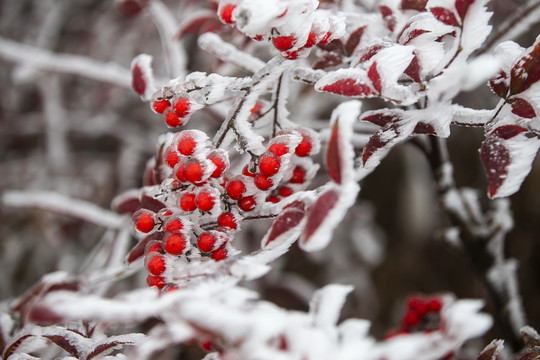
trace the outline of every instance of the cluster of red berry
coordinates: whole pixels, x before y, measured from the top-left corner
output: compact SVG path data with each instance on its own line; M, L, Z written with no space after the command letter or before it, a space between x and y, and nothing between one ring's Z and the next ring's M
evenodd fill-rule
M179 127L185 125L194 109L193 105L190 99L185 97L180 97L174 100L162 98L158 98L152 105L152 109L158 114L162 114L164 122L170 127L173 128Z
M324 45L341 36L343 28L340 27L338 21L332 17L318 16L309 7L301 9L299 15L292 11L289 14L289 8L287 8L280 14L276 16L273 23L271 22L260 28L261 33L255 34L245 33L255 41L269 40L285 59L292 60L307 56L314 45ZM236 19L243 5L243 1L235 1L227 0L221 2L218 11L219 17L223 23L231 25L236 25ZM309 33L305 33L306 26L302 21L302 29L290 28L290 22L286 21L285 17L289 16L293 17L296 15L303 17L306 23L311 24ZM239 30L243 30L241 26Z
M429 332L439 330L442 323L441 310L443 307L443 299L437 296L429 297L413 296L408 299L406 312L402 319L402 323L400 328L388 334L387 337L391 337L399 335L417 332Z
M138 233L146 236L145 265L149 275L147 279L149 286L163 287L167 286L166 265L181 256L208 257L216 261L226 259L233 250L230 243L244 218L255 215L254 211L265 204L279 203L283 198L305 188L318 169L309 156L317 153L320 147L316 131L300 128L281 131L270 141L264 153L257 157L252 157L250 162L244 166L241 174L231 174L228 154L225 150L213 148L206 134L198 130L184 130L169 136L158 152L155 166L163 172L159 193L154 196L165 205L157 212L144 207L133 214L133 224ZM193 234L195 239L191 242Z

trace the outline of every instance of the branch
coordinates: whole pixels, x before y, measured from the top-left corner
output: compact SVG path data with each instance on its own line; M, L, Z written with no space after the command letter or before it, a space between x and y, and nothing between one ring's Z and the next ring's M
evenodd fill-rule
M83 56L55 53L51 51L37 48L0 37L0 57L7 61L13 62L34 67L41 70L67 74L72 74L115 85L131 90L131 71L118 64L110 62L106 63L91 59L87 57Z
M125 219L125 217L104 209L94 204L81 200L68 197L54 192L42 191L7 191L1 196L1 201L6 207L15 208L23 208L43 210L74 218L103 227L113 229L120 229Z

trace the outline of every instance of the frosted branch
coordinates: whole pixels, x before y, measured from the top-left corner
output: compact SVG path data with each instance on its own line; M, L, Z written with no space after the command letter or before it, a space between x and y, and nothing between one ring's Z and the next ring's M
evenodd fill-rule
M83 56L55 53L51 51L37 48L10 40L4 38L0 38L0 57L8 61L34 67L41 70L80 76L95 80L120 86L131 90L131 74L129 70L116 63L105 63Z
M44 191L7 191L2 196L1 201L5 206L13 208L22 208L43 210L74 218L107 228L116 229L120 229L125 218L114 213L82 200L70 198L57 193Z

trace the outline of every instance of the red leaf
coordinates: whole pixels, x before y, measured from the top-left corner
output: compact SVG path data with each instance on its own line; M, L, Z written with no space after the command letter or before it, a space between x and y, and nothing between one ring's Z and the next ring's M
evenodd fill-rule
M344 50L344 47L340 39L336 39L326 44L318 44L317 47L328 52L332 52L337 54L342 55Z
M373 85L376 91L380 94L382 91L382 87L381 78L379 73L377 69L377 64L375 60L368 70L367 74Z
M199 34L206 32L214 32L220 29L223 25L216 16L215 12L207 12L191 18L186 22L181 25L175 36L176 39L180 40L187 35L198 33Z
M451 10L441 7L434 7L430 9L431 13L435 16L436 19L448 25L455 26L459 26L459 23L453 12Z
M406 37L402 35L406 32L403 31L398 38L398 43L405 45L409 44L412 40L421 35L430 31L422 29L414 29L412 30L407 32Z
M319 60L313 65L313 69L318 70L320 70L335 66L341 64L343 59L341 55L336 53L331 53L325 54L323 58Z
M540 347L536 346L523 352L519 354L519 357L515 357L519 360L538 360L540 357Z
M373 91L369 85L357 82L355 79L348 78L339 80L331 84L326 85L320 90L332 93L347 96L359 96L361 97L370 95L374 95Z
M415 125L414 133L419 134L437 135L437 133L434 127L430 124L429 124L422 122L418 122L416 126Z
M297 226L304 218L306 214L305 210L305 206L304 202L300 201L295 201L290 204L286 206L280 215L275 219L270 228L268 237L264 245L265 247L278 238L283 234Z
M366 27L367 26L362 26L352 32L347 41L345 45L345 50L347 55L351 55L354 51L360 42Z
M341 156L339 146L339 119L336 119L333 126L331 135L329 140L328 147L326 155L326 166L329 174L332 180L338 184L341 184Z
M456 10L462 21L462 23L470 6L476 0L456 0L455 2L455 6Z
M537 116L534 109L532 105L527 101L521 98L514 98L511 100L512 112L513 113L521 117L531 119Z
M129 264L137 260L143 256L145 252L146 247L151 241L156 240L161 240L163 237L163 232L155 232L150 235L144 238L137 243L130 251L127 256L125 261Z
M308 211L308 215L305 229L305 233L303 239L303 243L307 243L310 239L313 234L317 231L328 215L330 211L334 208L337 203L339 199L339 194L335 189L330 189L325 192L319 196L315 202L311 205Z
M516 125L504 125L495 129L490 135L493 135L505 140L511 139L512 138L520 134L521 133L528 131L526 128Z
M361 63L369 60L381 50L387 47L387 46L380 44L376 44L369 47L363 51L358 62Z
M139 197L139 190L130 190L114 198L112 202L111 207L115 212L126 214L132 214L137 211L141 207Z
M14 354L18 347L27 339L31 337L34 337L34 335L24 335L19 338L14 342L11 343L5 350L2 357L3 359L7 359L13 354Z
M145 2L143 2L135 0L116 0L115 2L115 6L122 14L123 15L129 18L134 16L138 14L142 11L143 7L147 5Z
M144 96L146 89L147 85L143 70L141 68L137 63L134 63L131 70L132 72L132 87L140 96Z
M511 71L511 78L510 83L511 95L516 94L524 91L531 87L536 82L540 79L540 36L531 47L527 49L527 53L517 61Z
M45 326L49 325L58 324L62 322L64 318L49 308L42 305L36 304L38 305L33 305L30 309L28 313L28 320L31 322L41 326Z
M393 13L392 9L385 5L381 5L380 7L379 5L379 11L381 14L383 18L386 28L392 32L393 32L397 23L396 19Z
M79 352L77 348L70 343L67 339L62 336L58 335L43 335L43 337L48 339L72 355L77 358L79 358Z
M503 348L503 344L502 340L496 340L498 341L493 341L483 349L481 353L478 355L477 360L496 360L498 355L502 349Z
M419 61L417 56L415 54L411 62L407 68L405 69L404 73L417 83L419 83L422 81L420 75L420 71L421 69Z
M382 127L389 123L395 122L400 120L401 118L402 117L396 114L389 114L388 111L384 111L386 112L376 112L362 118L363 121L367 121L379 126Z
M93 351L85 358L89 360L95 357L100 354L108 352L113 349L124 345L128 345L133 344L133 342L123 341L114 341L102 344L101 344L95 347Z
M159 200L158 200L151 196L145 195L147 194L142 194L141 199L141 208L147 209L152 211L156 213L167 206L164 203Z
M402 0L401 3L401 9L406 10L410 10L425 11L426 9L427 0Z
M380 133L378 132L371 136L368 142L364 148L362 152L362 160L364 164L368 161L368 160L378 149L383 148L387 143L388 145L389 141L390 140L382 138Z
M509 87L508 80L508 76L504 71L500 71L496 76L491 79L490 78L489 84L491 88L498 96L502 98L506 98L508 93Z
M510 155L509 151L496 136L489 136L483 143L480 150L480 157L486 172L488 183L488 192L490 197L494 197L498 190L505 180L508 173L508 167L510 163Z

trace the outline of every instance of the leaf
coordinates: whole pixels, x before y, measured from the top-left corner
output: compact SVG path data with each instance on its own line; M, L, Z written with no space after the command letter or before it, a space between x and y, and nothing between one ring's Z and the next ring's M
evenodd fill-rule
M406 10L410 10L425 11L426 9L427 0L402 0L401 3L401 9Z
M111 207L113 210L119 213L132 214L141 208L139 197L139 189L131 189L115 197L112 202Z
M494 340L482 350L482 352L478 355L477 360L496 360L498 355L502 350L504 346L504 342L501 340Z
M369 80L366 73L358 69L340 69L324 76L316 82L315 87L317 91L329 92L335 94L353 97L367 97L374 96L375 93L369 84Z
M384 23L387 29L393 32L397 23L396 17L395 16L391 8L385 5L380 5L379 7L379 11L383 18Z
M433 125L422 122L418 122L415 127L413 132L416 134L420 134L437 135L437 132L433 126Z
M404 73L417 83L421 83L422 81L420 74L421 68L418 58L415 53L414 56L411 62L407 68L405 69Z
M430 12L434 15L436 19L448 25L455 26L459 26L459 23L457 19L452 11L446 8L442 7L432 7L431 9L430 7Z
M366 26L362 26L352 32L347 41L345 45L345 50L346 54L350 56L354 51L359 44L366 28Z
M518 191L523 181L531 169L532 163L540 145L540 139L526 137L527 129L516 125L505 125L499 127L489 134L483 143L480 150L480 157L486 173L488 182L488 194L490 198L503 197L511 195Z
M526 54L519 59L512 68L510 76L510 94L513 95L524 91L531 87L536 82L540 79L540 36L538 36L532 46L527 49Z
M140 95L143 100L148 101L151 97L155 89L153 73L151 66L152 60L152 56L145 54L140 54L132 60L131 66L132 80L132 87L136 93Z
M218 19L215 12L211 11L207 11L191 15L187 21L181 24L175 36L175 39L179 40L183 39L186 35L194 34L196 33L201 34L207 32L215 32L220 29L223 25Z
M339 64L341 64L343 58L340 54L332 53L324 54L323 58L314 63L313 68L315 70L320 70L335 66Z
M402 112L404 111L398 110L392 110L384 109L386 110L367 111L361 119L361 120L370 122L381 127L385 126L386 124L396 122L402 119Z
M297 228L301 224L305 217L306 213L305 209L306 205L303 201L295 201L285 206L279 216L274 220L269 229L266 236L262 239L262 247L264 248L281 242L277 240L284 239L283 235L289 233Z
M497 75L489 80L489 85L495 94L502 98L506 98L509 90L509 85L508 76L505 71L500 71Z
M58 346L77 358L79 358L79 353L78 349L74 346L64 337L60 335L44 335L41 337L47 338Z
M29 338L34 336L35 335L27 334L20 337L15 341L10 344L9 345L5 350L3 354L3 359L7 359L13 354L14 354L17 349L23 342Z
M365 49L360 53L360 57L358 63L364 62L369 60L374 56L380 51L385 48L388 47L388 44L384 44L378 43L380 44L375 44L370 46Z
M57 324L63 321L63 317L46 306L39 304L32 305L28 312L27 317L30 322L43 326Z
M89 360L99 355L104 355L111 351L115 349L121 348L124 345L129 345L133 344L133 342L127 341L112 341L110 342L106 342L99 345L94 348L92 352L88 355L86 359Z
M377 69L377 63L375 60L369 68L367 74L373 85L376 91L380 94L382 91L382 87L381 78L379 73Z
M332 210L336 205L339 199L339 192L335 189L329 189L320 195L314 203L310 206L308 214L307 221L305 228L305 232L301 244L308 244L313 236L320 228L324 224L324 220L328 217Z
M154 232L143 239L136 244L130 251L126 257L125 263L130 264L143 256L147 245L154 240L158 240L163 238L163 232Z
M510 101L512 108L511 112L521 117L531 119L536 117L536 113L533 107L529 102L522 98L516 97L510 100Z
M339 146L338 138L339 134L339 121L335 121L333 125L331 135L329 140L328 147L326 155L326 164L327 170L331 178L335 183L340 184L341 182L341 160Z
M520 333L526 346L530 348L535 347L540 347L540 336L536 330L530 326L525 326L520 329Z
M330 284L316 291L313 296L310 302L310 313L312 316L314 325L323 327L334 326L338 323L340 313L347 296L354 288L350 285Z
M156 213L160 211L162 209L166 207L166 204L157 199L152 196L145 193L143 193L140 198L141 209L142 208L147 209L152 211Z
M455 6L456 10L462 21L462 23L464 19L470 6L476 0L456 0L455 2Z

